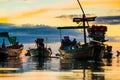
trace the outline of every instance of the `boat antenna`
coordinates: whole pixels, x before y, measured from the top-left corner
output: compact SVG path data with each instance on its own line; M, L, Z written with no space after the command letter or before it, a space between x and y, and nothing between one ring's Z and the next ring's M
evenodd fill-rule
M77 0L78 3L82 11L83 15L82 14L83 18L83 25L84 29L83 27L84 31L84 43L86 44L87 43L86 39L86 35L85 24L85 17L86 19L85 13L79 0Z
M85 13L81 4L79 0L77 0L78 3L81 9L84 16L86 17ZM89 25L88 20L87 22L88 27Z
M83 15L85 15L85 13L81 4L79 0L77 0L78 3L82 11Z

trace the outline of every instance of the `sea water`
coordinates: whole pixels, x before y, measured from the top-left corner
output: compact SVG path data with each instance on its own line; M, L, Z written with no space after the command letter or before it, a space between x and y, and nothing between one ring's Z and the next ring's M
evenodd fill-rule
M42 58L26 56L18 59L16 58L9 58L8 61L4 62L0 62L0 80L120 80L120 57L115 57L112 59L103 59L102 61L98 62L97 62L90 60L81 60L71 59L53 58Z

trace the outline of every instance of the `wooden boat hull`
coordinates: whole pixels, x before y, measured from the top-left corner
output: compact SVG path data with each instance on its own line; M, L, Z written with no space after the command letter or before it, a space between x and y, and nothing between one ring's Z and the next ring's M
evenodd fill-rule
M92 58L93 57L94 49L95 48L91 47L86 46L84 47L79 48L68 50L60 50L62 49L59 50L61 55L64 57L62 58L74 58L83 59Z
M23 49L19 48L21 49L8 49L8 57L19 57L22 52Z
M16 49L8 48L4 48L4 50L2 49L0 49L0 52L3 53L7 54L7 57L19 57L22 52L23 49L19 48L21 49Z
M39 49L30 49L29 52L30 56L35 57L39 56L40 54L42 58L43 57L50 57L51 54L52 53L47 50L42 51L44 52L37 50Z

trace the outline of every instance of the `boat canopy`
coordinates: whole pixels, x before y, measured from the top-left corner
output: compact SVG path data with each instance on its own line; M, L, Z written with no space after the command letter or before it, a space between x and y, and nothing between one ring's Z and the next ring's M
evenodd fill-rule
M8 32L0 32L0 37L9 37Z
M73 22L77 22L86 21L94 21L96 17L87 17L85 18L73 18Z
M0 32L0 37L4 37L8 38L10 44L15 44L16 42L16 37L14 36L10 37L12 36L9 36L8 32Z
M88 28L90 26L84 26L86 27L80 26L67 26L65 27L57 27L57 29L77 29Z

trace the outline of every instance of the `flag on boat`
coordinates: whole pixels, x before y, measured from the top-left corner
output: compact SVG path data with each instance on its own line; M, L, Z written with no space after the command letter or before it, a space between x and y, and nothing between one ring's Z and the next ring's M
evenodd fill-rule
M16 37L15 36L7 38L9 39L10 44L16 44Z

